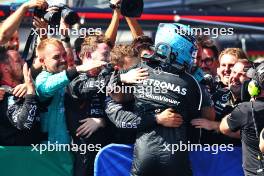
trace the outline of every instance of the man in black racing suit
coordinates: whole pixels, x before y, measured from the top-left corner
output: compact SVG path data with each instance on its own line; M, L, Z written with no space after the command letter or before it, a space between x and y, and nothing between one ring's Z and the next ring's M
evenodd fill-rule
M195 48L194 39L190 36L182 36L175 32L175 28L178 27L188 30L185 25L177 24L161 24L158 30L163 31L165 29L175 41L166 41L167 37L163 35L161 39L156 36L156 44L162 42L168 43L172 50L167 58L169 60L174 57L177 64L175 68L170 64L165 64L162 62L152 62L151 60L159 60L157 54L152 57L147 64L142 63L138 63L136 67L139 68L148 68L148 78L134 84L135 89L133 94L135 99L134 113L142 118L155 118L155 113L152 117L144 114L150 114L154 112L160 112L168 108L172 108L183 117L184 123L178 128L170 128L158 125L148 129L143 129L137 132L137 137L134 149L134 157L131 174L135 176L159 176L163 175L170 176L180 175L181 176L192 175L192 172L189 160L188 149L183 151L175 150L177 145L179 150L181 144L187 144L187 127L192 119L198 116L202 100L200 87L196 80L185 70L188 67L182 66L190 64L193 57L192 49ZM127 82L123 79L129 78L129 76L124 74L120 79L123 82ZM183 47L184 52L178 48ZM161 34L158 31L157 36ZM174 42L178 43L177 47Z

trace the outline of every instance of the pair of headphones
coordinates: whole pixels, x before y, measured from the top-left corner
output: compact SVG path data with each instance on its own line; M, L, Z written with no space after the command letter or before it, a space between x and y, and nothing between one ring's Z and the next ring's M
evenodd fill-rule
M248 86L248 91L251 97L255 97L259 95L260 95L261 91L264 90L264 63L261 64L255 69L255 73L252 79L249 83Z

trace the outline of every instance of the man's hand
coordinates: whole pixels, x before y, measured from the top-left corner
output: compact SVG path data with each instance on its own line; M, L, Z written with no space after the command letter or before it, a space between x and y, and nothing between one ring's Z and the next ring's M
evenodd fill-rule
M5 89L1 88L0 89L0 100L1 102L4 98L5 93Z
M88 59L90 60L81 65L77 66L76 65L77 72L87 72L96 68L103 66L107 64L106 62L92 59Z
M27 10L28 9L32 8L47 9L48 7L48 2L47 4L46 0L32 0L27 2L26 2L23 4Z
M212 121L205 119L199 118L201 119L193 119L191 122L192 125L196 127L194 128L202 128L208 130L214 130L219 131L219 128L220 122Z
M31 94L35 95L35 89L32 76L31 74L31 70L32 69L28 68L28 66L26 62L23 67L23 69L24 81L27 88L27 94Z
M101 127L104 127L105 126L105 122L103 118L88 118L81 120L78 122L83 123L76 131L76 136L82 136L86 138L89 138L95 131Z
M183 122L182 116L174 111L172 108L169 108L163 111L159 114L156 115L156 119L158 124L166 127L176 127L176 128L180 126Z
M18 85L14 88L12 94L16 97L20 97L18 98L24 97L27 91L27 87L26 84L20 84Z
M133 69L124 74L121 74L120 76L121 82L129 84L133 84L143 82L141 81L147 79L148 75L149 75L147 71L149 70L146 68L136 68L134 69Z

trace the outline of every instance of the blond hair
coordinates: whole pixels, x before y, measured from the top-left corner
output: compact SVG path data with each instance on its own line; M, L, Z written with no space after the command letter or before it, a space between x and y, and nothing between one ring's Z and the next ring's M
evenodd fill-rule
M61 41L55 38L49 38L42 40L38 45L36 50L37 50L38 53L42 52L46 47L47 45L51 44L56 46L60 46L63 47L63 45Z
M112 50L110 54L110 61L113 65L122 66L123 66L124 62L124 57L126 57L135 58L137 54L136 54L131 46L132 45L128 45L120 44L118 45L116 45Z
M81 46L81 50L79 56L80 54L80 58L84 58L87 54L88 53L90 54L95 51L98 45L98 44L103 43L107 44L111 49L113 46L113 45L110 40L111 39L107 39L104 35L90 35L92 36L87 36L84 40Z
M238 48L227 48L221 52L219 56L219 61L220 61L222 56L225 55L227 55L228 54L233 56L239 60L242 59L248 59L247 55L246 55L242 49Z

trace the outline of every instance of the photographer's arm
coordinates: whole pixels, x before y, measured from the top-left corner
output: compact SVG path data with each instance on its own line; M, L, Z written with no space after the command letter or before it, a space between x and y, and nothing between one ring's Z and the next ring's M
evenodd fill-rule
M48 5L46 1L44 0L32 0L28 2L26 2L22 5L11 15L1 24L0 33L0 44L4 44L9 41L9 40L12 36L14 32L18 29L26 11L31 8L35 8L36 7L44 9L47 8Z
M127 22L127 24L128 24L132 34L133 38L135 39L140 36L144 35L143 31L136 18L125 17L125 18Z
M111 42L114 47L116 39L116 38L119 25L119 19L121 14L119 9L114 9L113 12L112 20L111 20L110 24L105 33L105 37L109 39L110 39Z

